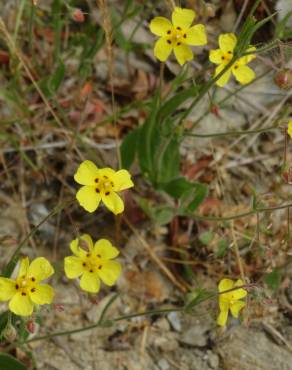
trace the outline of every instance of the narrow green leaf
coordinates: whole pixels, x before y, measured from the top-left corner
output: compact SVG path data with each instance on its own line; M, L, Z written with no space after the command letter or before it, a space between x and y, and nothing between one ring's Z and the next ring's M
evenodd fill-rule
M60 61L58 66L54 73L53 74L48 80L48 88L51 95L52 95L57 91L63 80L65 75L65 66L63 62L61 61Z
M168 116L174 113L182 103L186 102L189 98L194 97L195 97L198 92L198 87L196 86L192 86L191 88L185 89L177 93L171 98L164 103L159 111L158 118L159 116L159 120L163 120Z
M187 295L186 299L185 310L187 312L191 311L195 306L207 300L216 296L216 293L213 291L209 291L205 289L199 288L200 289L196 289Z
M134 161L137 149L138 142L139 138L139 128L132 130L127 134L122 143L120 148L122 168L129 169Z

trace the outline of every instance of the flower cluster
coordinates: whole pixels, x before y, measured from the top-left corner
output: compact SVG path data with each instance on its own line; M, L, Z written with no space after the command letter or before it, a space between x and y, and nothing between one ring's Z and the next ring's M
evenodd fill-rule
M113 259L119 255L118 249L112 246L111 242L105 239L100 239L94 245L90 235L85 234L78 238L73 240L70 245L70 249L74 255L65 257L64 262L64 268L66 276L70 279L80 278L80 288L91 293L98 293L101 281L108 286L113 286L121 274L121 264ZM42 257L37 258L30 263L27 256L20 261L17 277L15 280L4 277L0 277L0 301L9 301L9 307L10 311L17 315L24 316L31 316L35 306L47 304L51 304L54 297L54 290L50 285L41 283L44 280L50 277L55 271L48 260ZM75 181L83 186L79 190L76 195L77 200L83 208L89 212L94 212L102 201L107 208L116 215L124 211L124 204L117 192L130 188L134 185L128 171L124 170L115 171L110 168L106 168L98 169L92 161L85 160L79 167L74 177Z
M150 31L154 34L159 37L154 46L154 56L162 62L165 62L173 51L176 58L179 64L183 65L188 61L193 60L193 53L190 46L202 46L207 44L207 38L206 29L203 24L198 24L191 27L196 15L194 10L175 7L172 16L172 22L163 17L155 17L150 23ZM209 60L213 63L218 65L215 71L215 78L219 74L225 71L215 83L221 87L228 83L232 73L238 82L242 84L250 83L255 77L255 72L246 65L256 57L251 53L257 49L251 45L245 52L248 54L237 59L228 67L229 64L234 57L234 52L237 42L236 36L232 33L219 35L219 49L211 50L209 56Z

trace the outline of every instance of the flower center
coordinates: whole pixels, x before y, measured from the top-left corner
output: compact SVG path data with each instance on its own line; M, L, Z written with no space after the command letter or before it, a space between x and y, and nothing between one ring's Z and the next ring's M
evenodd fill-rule
M15 289L16 287L17 292L21 293L22 296L26 296L30 291L31 293L35 292L36 288L36 279L33 277L29 278L25 276L22 276L16 280Z
M179 27L173 27L173 28L168 30L167 33L167 40L166 38L167 43L173 46L180 46L183 42L184 44L185 40L187 37L185 30L178 26Z
M221 57L222 62L227 64L227 62L228 64L233 57L233 55L232 51L228 51L228 52L223 53Z
M113 181L110 180L108 176L104 175L96 178L95 179L96 186L95 189L97 193L101 193L107 195L111 195L109 194L113 191L114 185Z
M89 253L88 252L84 260L83 261L82 265L87 271L91 273L95 273L96 272L102 268L102 261L100 255L96 255Z

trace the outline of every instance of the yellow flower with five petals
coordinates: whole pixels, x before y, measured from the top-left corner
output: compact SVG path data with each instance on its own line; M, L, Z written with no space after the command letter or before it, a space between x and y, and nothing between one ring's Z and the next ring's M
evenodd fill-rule
M55 271L47 259L41 257L34 259L30 264L28 256L21 260L17 277L15 280L8 278L0 277L0 301L9 301L9 310L13 312L14 314L22 316L29 316L33 313L34 305L50 304L52 302L54 295L54 290L49 284L40 284L41 281L50 277Z
M185 9L177 7L176 6L172 14L172 23L167 18L161 17L155 17L150 24L150 29L152 33L160 37L156 42L154 48L154 55L162 62L166 61L173 50L179 64L182 65L186 62L193 59L193 52L189 45L194 46L206 45L207 41L205 26L200 24L190 27L196 15L194 11L190 9Z
M70 244L70 248L74 255L72 256L65 257L64 266L66 276L70 279L80 278L80 288L88 292L97 293L100 289L100 280L106 285L111 286L115 284L121 273L121 264L117 261L113 261L113 258L117 257L119 253L118 249L113 246L107 239L100 239L93 245L92 238L87 233L74 240Z
M236 46L237 42L236 36L232 33L227 33L219 36L219 49L211 50L209 55L209 59L211 62L219 65L214 72L216 77L227 65L233 57L234 50ZM227 84L229 80L232 72L238 82L242 84L246 84L251 82L255 78L255 74L253 70L246 65L251 61L257 57L253 54L249 54L240 58L233 63L226 71L216 82L218 86L222 87ZM257 49L251 45L245 52L251 52Z
M75 181L83 186L79 190L76 195L76 197L82 207L89 212L94 212L98 207L101 200L109 210L115 214L121 213L124 209L124 205L123 201L117 193L118 192L134 186L128 171L123 169L115 172L112 168L106 168L98 169L94 163L88 160L83 161L74 176Z
M225 293L219 294L219 305L220 313L217 319L217 324L221 326L225 326L228 318L229 309L233 317L238 318L239 313L242 308L246 306L246 302L242 301L241 299L247 296L247 292L244 288L239 288L232 291ZM235 282L230 279L224 279L221 280L218 287L219 293L241 286L245 283L240 279Z

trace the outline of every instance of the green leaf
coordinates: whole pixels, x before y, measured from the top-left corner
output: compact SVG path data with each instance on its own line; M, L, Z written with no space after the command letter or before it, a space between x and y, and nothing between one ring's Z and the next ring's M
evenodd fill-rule
M191 88L185 89L180 92L177 93L171 98L164 103L159 111L159 120L162 120L174 113L180 105L186 101L188 99L195 96L198 92L198 87L196 86L192 86Z
M226 239L220 239L217 246L217 253L216 251L215 255L217 258L221 258L224 257L225 254L228 248L228 243Z
M60 61L58 66L56 70L53 74L48 80L47 86L50 93L52 95L57 91L63 80L65 75L65 67L64 63Z
M159 225L163 225L167 224L172 220L175 215L175 209L169 206L162 206L154 208L153 217L154 222Z
M194 184L190 182L183 177L179 177L163 185L163 190L166 192L171 196L176 199L180 199L185 192L190 190L193 188Z
M159 104L160 94L158 89L156 93L152 100L149 108L150 112L143 125L139 131L139 135L138 142L139 140L138 153L138 158L140 167L144 175L150 179L154 184L155 180L154 164L156 149L160 142L160 138L157 126L157 113Z
M27 367L13 357L7 354L1 353L0 354L0 370L27 370Z
M283 39L286 40L292 33L291 26L289 30L289 28L287 25L287 24L289 20L292 15L292 11L291 11L286 14L286 16L276 25L275 32L275 38ZM287 31L286 29L287 27Z
M161 205L155 207L152 202L145 198L135 196L135 200L147 216L153 222L158 225L164 225L170 222L175 215L177 210L169 206Z
M201 204L205 199L208 193L208 189L207 185L199 183L194 183L193 189L189 191L188 191L183 195L181 200L182 202L181 208L183 212L187 213L191 213L195 211Z
M199 239L202 244L207 245L211 242L214 237L214 236L213 232L209 231L205 232L204 232L199 235Z
M264 276L264 280L268 287L275 292L279 287L281 282L281 275L278 269L274 269L273 271L269 273Z
M164 142L160 146L157 152L157 160L155 163L155 177L157 184L171 181L179 175L180 158L179 147L179 142L176 136L172 137L164 140Z
M185 311L188 312L192 310L192 308L201 303L207 300L216 296L216 293L213 291L209 291L205 289L201 288L199 288L192 291L192 292L187 294L186 298Z
M127 134L122 143L120 149L121 156L122 168L129 169L134 161L137 149L137 146L139 138L139 128L135 128L137 129L132 130Z

